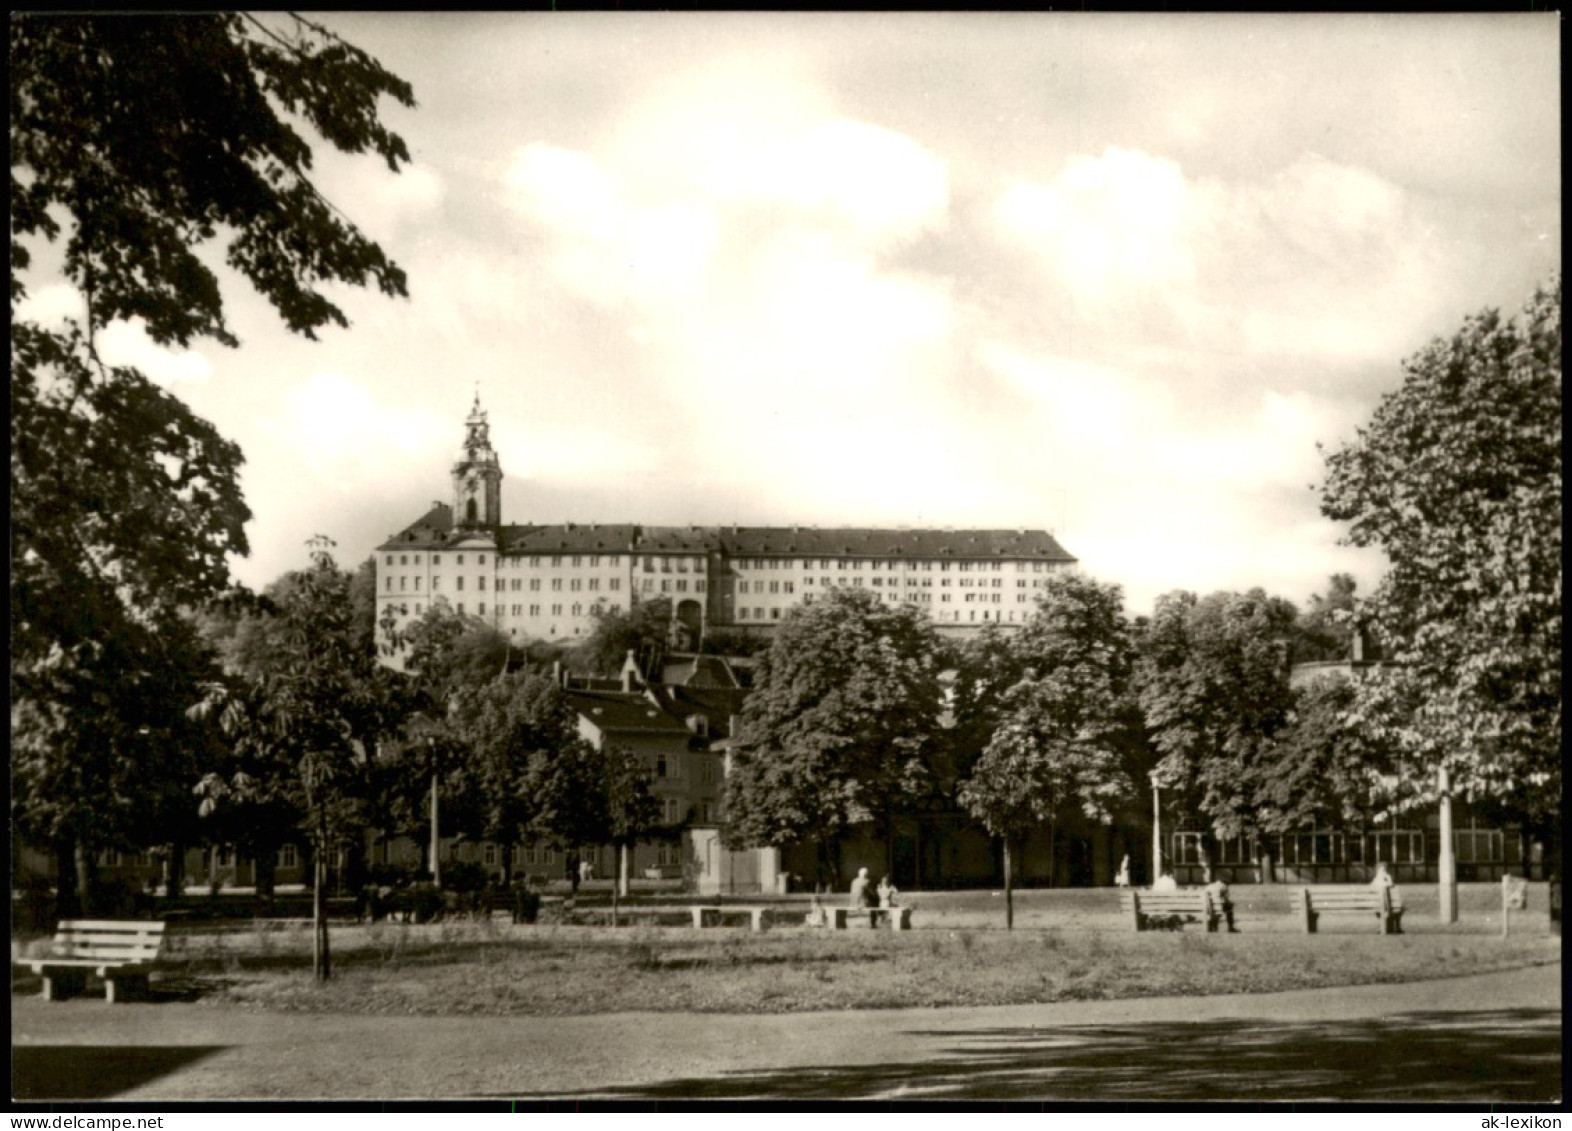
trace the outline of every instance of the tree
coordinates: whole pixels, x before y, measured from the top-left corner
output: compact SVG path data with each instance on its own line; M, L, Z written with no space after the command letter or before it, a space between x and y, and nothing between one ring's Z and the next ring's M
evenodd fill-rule
M382 94L412 105L410 89L370 58L310 21L222 14L173 17L23 14L10 22L12 565L10 581L15 808L29 827L90 855L114 834L119 784L132 771L124 736L139 733L139 675L177 647L176 618L221 593L228 584L227 556L247 553L238 448L133 369L107 367L95 352L95 334L116 320L139 319L155 343L187 345L203 335L233 346L216 278L196 252L225 232L229 263L269 299L291 329L306 335L345 316L317 289L323 283L375 284L387 294L405 293L404 274L318 194L308 178L313 150L289 122L303 118L332 145L348 152L376 151L394 170L409 157L402 141L377 121ZM63 239L60 270L86 301L87 317L56 330L18 317L34 252Z
M506 849L525 840L541 816L540 786L535 772L578 742L575 721L559 686L548 676L527 669L516 674L500 675L485 684L461 688L455 693L450 724L459 747L453 792L470 795L469 809L476 817L473 834L503 846L503 882L511 880L511 855Z
M1012 841L1039 825L1052 823L1078 810L1089 819L1111 823L1114 806L1134 794L1121 760L1131 726L1128 693L1133 654L1119 586L1103 585L1076 573L1061 573L1051 577L1031 619L1014 636L988 646L1006 679L1016 680L999 697L999 721L985 749L958 792L959 801L994 835L1002 839L1004 850L1007 929L1013 926Z
M1395 768L1393 744L1383 740L1379 729L1366 726L1356 712L1356 680L1368 677L1332 673L1314 680L1293 692L1293 705L1285 725L1250 766L1250 785L1257 829L1272 836L1309 828L1365 827L1379 808L1382 784Z
M1293 703L1287 677L1287 658L1296 612L1290 603L1256 589L1244 594L1220 592L1201 599L1183 590L1161 596L1143 636L1136 671L1138 696L1150 739L1160 755L1154 782L1175 795L1182 809L1206 818L1210 835L1227 840L1254 830L1257 804L1250 784L1256 767L1286 723Z
M788 613L756 671L754 688L740 716L731 769L725 784L726 842L734 848L790 843L812 836L819 841L821 874L828 869L827 848L851 825L883 820L887 846L892 816L931 790L930 759L940 745L939 720L944 692L939 680L945 649L924 613L909 605L886 605L871 591L837 589Z
M1296 622L1291 656L1294 663L1340 661L1350 659L1356 627L1355 622L1359 603L1356 596L1357 582L1350 574L1340 573L1331 576L1326 594L1312 594L1308 606L1301 612Z
M209 773L197 787L209 812L232 802L263 803L274 800L290 805L303 816L301 825L310 841L314 863L314 970L319 981L331 977L329 938L323 906L330 853L351 846L364 828L362 805L365 768L383 734L391 732L398 713L376 703L380 667L373 656L357 645L349 596L351 577L336 567L326 539L313 539L310 568L288 576L278 588L274 651L263 671L233 673L209 687L206 696L191 709L194 717L215 717L256 772Z
M668 649L672 619L672 602L665 598L637 602L626 611L596 606L590 611L593 626L589 636L579 650L580 661L591 673L612 677L620 672L630 651L645 672L653 670Z
M457 613L440 598L402 631L391 620L384 628L382 649L387 655L405 653L407 675L403 678L412 717L402 741L387 749L375 768L377 808L384 830L415 833L425 829L429 871L437 884L442 880L436 844L443 822L438 806L443 778L462 764L468 744L457 703L463 693L481 688L505 674L512 651L506 637L478 618ZM448 790L450 817L458 818L453 827L475 824L476 795Z
M1417 801L1433 801L1443 772L1463 795L1507 801L1531 822L1547 827L1559 823L1561 710L1561 282L1558 274L1538 290L1515 321L1491 309L1470 318L1451 339L1435 341L1405 362L1403 384L1387 395L1355 440L1328 454L1320 504L1326 517L1348 524L1346 544L1380 547L1391 565L1364 609L1393 661L1385 687L1366 684L1365 695L1411 703L1412 711L1398 731Z
M642 757L623 747L613 746L602 750L601 770L606 808L606 827L608 838L618 849L617 895L626 897L629 892L629 860L632 848L642 836L657 826L661 817L660 804L651 791L651 778L648 765Z

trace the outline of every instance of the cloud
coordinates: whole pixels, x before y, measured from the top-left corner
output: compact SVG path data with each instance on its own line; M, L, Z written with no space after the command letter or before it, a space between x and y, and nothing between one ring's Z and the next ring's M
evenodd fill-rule
M112 323L99 334L98 343L99 354L108 364L134 367L154 382L166 388L207 382L213 376L213 364L198 350L172 350L157 345L147 336L143 319L136 318L132 320Z
M1412 327L1443 306L1435 285L1452 255L1427 204L1373 173L1307 152L1260 180L1190 178L1176 162L1142 152L1109 147L1099 157L1075 156L1047 183L1017 178L998 193L990 212L996 239L1025 251L1038 265L1058 301L1071 305L1082 332L1241 353L1391 361L1410 345Z
M31 290L16 307L15 316L19 321L30 321L46 327L59 327L68 319L74 319L80 322L85 320L87 312L85 300L80 291L69 283L52 283Z
M270 446L289 454L278 462L294 465L286 474L296 487L308 487L312 493L330 492L345 493L386 481L400 467L442 465L440 454L446 445L458 449L455 423L382 405L365 386L335 373L321 372L287 389L281 401L282 416L263 422L262 429L271 441Z
M1109 365L1030 352L1002 340L985 340L975 349L976 362L1016 391L1026 406L1011 423L996 425L992 440L1002 449L1034 454L1020 464L1018 474L1064 498L1071 549L1094 574L1123 582L1134 606L1168 589L1300 585L1312 562L1315 576L1342 568L1373 579L1373 560L1335 547L1335 530L1319 516L1311 485L1324 471L1314 444L1352 428L1354 408L1302 391L1284 395L1265 388L1246 395L1230 414L1193 412L1181 391ZM1283 595L1302 600L1304 594L1279 588Z

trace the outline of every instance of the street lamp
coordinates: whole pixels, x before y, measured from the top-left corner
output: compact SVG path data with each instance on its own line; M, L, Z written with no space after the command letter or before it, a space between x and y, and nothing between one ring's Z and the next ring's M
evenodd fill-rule
M1152 849L1153 871L1149 882L1155 884L1156 879L1162 874L1162 843L1160 809L1160 786L1158 773L1154 769L1149 776L1152 784L1153 816Z

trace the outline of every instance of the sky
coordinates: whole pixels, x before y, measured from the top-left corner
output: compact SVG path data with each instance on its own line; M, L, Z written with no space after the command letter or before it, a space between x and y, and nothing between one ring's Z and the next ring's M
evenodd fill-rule
M224 278L228 317L243 346L160 350L133 325L112 327L100 352L143 369L243 446L251 554L233 572L257 588L306 561L306 540L326 533L347 566L451 493L449 476L477 388L502 462L504 522L1048 528L1091 575L1122 585L1132 614L1166 591L1263 588L1301 604L1343 571L1369 592L1384 568L1379 552L1339 546L1342 529L1318 513L1323 455L1350 439L1402 377L1401 361L1487 306L1515 312L1561 263L1559 15L1236 16L354 13L319 18L414 86L417 108L384 107L414 158L396 177L379 160L318 149L317 184L409 273L409 300L335 287L352 327L298 339L240 279ZM33 288L24 317L71 309L72 295L58 284Z

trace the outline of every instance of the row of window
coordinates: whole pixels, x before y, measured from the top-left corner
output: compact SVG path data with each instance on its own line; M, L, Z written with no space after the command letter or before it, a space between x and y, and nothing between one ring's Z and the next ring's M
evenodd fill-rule
M1216 864L1257 865L1264 853L1270 852L1278 864L1291 865L1373 864L1377 862L1400 864L1435 862L1439 857L1440 834L1435 830L1401 829L1360 832L1314 831L1273 837L1241 837L1218 843ZM1506 838L1500 829L1454 829L1454 852L1457 863L1519 863L1519 848L1516 838ZM1176 863L1200 865L1203 861L1202 834L1198 832L1176 832L1173 849Z
M572 568L582 568L586 564L591 568L620 566L621 555L550 555L549 562L550 567L561 568L568 561ZM503 567L521 568L526 560L525 556L513 556L499 555L497 564ZM421 564L421 553L396 555L398 565ZM537 555L526 558L530 568L540 568L547 557ZM442 555L439 551L430 554L430 564L440 566ZM384 558L384 565L391 566L395 564L395 554L387 553ZM456 553L454 557L457 565L465 565L465 553ZM484 552L476 556L476 564L486 565L487 556Z
M659 583L659 592L666 593L672 592L685 593L689 591L687 579L678 579L674 582L668 579L661 579ZM642 583L641 592L652 593L656 591L655 578L645 578ZM706 593L706 582L702 579L694 579L693 584L693 593Z
M897 571L902 569L932 571L936 563L940 572L948 572L953 568L958 572L984 571L1000 572L1004 570L1004 562L942 561L917 561L845 558L819 559L754 559L740 558L733 561L738 570L767 570L800 568L805 571L851 570L860 572L866 564L871 571ZM1032 562L1032 572L1041 573L1048 565L1042 562ZM1016 562L1016 572L1026 572L1027 562Z

